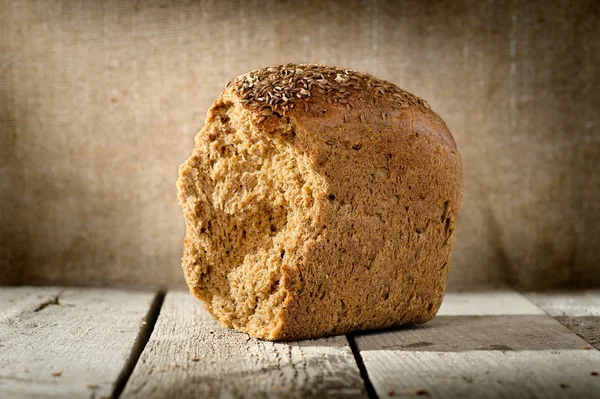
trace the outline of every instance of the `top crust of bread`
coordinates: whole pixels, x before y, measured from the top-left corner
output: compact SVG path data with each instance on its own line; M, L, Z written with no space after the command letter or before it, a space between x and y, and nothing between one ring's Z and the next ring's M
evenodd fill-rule
M316 118L313 122L319 125L327 115L331 120L331 111L341 112L344 123L351 123L352 116L358 117L360 122L381 122L385 125L389 117L408 109L417 110L426 114L430 107L426 101L391 83L360 72L331 66L308 64L288 64L280 66L258 69L237 77L233 83L228 82L227 88L240 98L243 105L258 116L256 123L259 124L270 119L287 115L294 118L305 116ZM429 133L438 136L435 138L453 150L457 150L455 142L446 125L436 129L430 129ZM443 123L437 114L431 112L432 117Z

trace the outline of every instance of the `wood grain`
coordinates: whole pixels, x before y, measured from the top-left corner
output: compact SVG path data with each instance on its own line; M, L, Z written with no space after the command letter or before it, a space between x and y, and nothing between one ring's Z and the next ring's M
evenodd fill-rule
M186 292L169 292L166 297L153 333L123 393L123 398L162 398L166 397L189 398L195 397L210 398L239 398L243 397L296 398L346 397L355 398L366 397L363 382L346 338L341 336L324 339L285 343L275 343L253 339L245 334L220 327L208 313L200 302Z
M600 359L598 352L584 351L530 351L514 352L488 351L466 352L428 352L379 350L381 351L366 351L362 355L379 398L424 396L436 398L591 398L600 396L600 378L590 375L593 370L598 371Z
M443 398L518 397L534 398L593 397L600 395L600 379L592 374L600 369L600 352L592 349L588 343L549 316L535 311L520 294L501 293L494 299L494 293L482 294L465 293L447 297L444 314L423 325L368 334L357 334L354 338L369 378L379 397L410 397L421 395ZM484 306L486 301L490 308L487 312ZM518 309L525 310L519 315Z
M0 303L2 306L0 309L0 323L10 322L9 320L17 318L24 313L32 313L44 306L56 302L59 295L64 289L56 287L46 287L37 289L30 287L0 287Z
M0 320L0 397L17 398L55 397L59 398L84 397L97 398L111 396L120 375L126 366L139 335L147 327L144 320L155 297L155 293L132 292L104 289L93 289L25 287L18 288L2 287L0 291L0 306L2 313Z
M528 298L545 311L552 316L567 316L571 317L592 316L600 316L600 289L594 290L569 291L555 292L549 292L541 293L531 292L527 294Z
M551 317L542 315L538 316L438 316L428 323L416 326L376 333L359 334L356 338L360 350L394 349L406 351L456 352L489 350L512 351L578 349L587 344Z
M462 316L495 315L536 315L545 314L542 310L522 295L512 290L505 289L503 290L496 290L458 293L454 292L447 292L444 297L443 302L438 312L438 316L451 316L458 315Z
M600 290L587 290L585 291L569 292L529 293L528 298L549 314L582 338L591 345L600 350Z

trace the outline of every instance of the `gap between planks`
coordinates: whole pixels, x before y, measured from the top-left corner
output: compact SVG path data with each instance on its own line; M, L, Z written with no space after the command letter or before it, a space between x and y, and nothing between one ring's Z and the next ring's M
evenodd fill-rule
M355 337L357 333L350 333L345 335L348 341L361 376L363 380L364 384L365 390L369 399L378 399L376 391L369 377L368 372L363 359L357 346Z
M154 298L145 318L146 325L140 332L133 346L130 356L118 377L112 395L111 395L113 399L119 398L125 387L138 361L150 338L159 315L166 293L165 291L159 291Z
M157 302L157 294L153 292L126 291L115 289L89 288L31 287L0 287L0 397L36 398L41 397L78 397L105 398L118 395L119 384L124 384L130 367L136 363L136 350L140 350L148 331Z
M455 347L449 348L432 346L422 351L419 345L429 346L429 342L419 341L417 346L414 342L405 343L406 339L410 340L415 334L419 335L422 327L348 334L346 338L368 398L392 396L419 395L419 389L411 390L396 380L392 380L392 389L383 389L381 377L376 374L388 374L386 363L394 366L395 356L392 351L400 350L406 352L406 361L415 365L415 372L421 364L423 373L434 377L436 368L444 369L447 376L438 378L452 379L458 371L471 375L462 379L462 385L449 382L450 392L446 396L439 391L439 386L431 385L431 380L421 378L421 372L415 375L413 379L430 388L425 393L445 397L452 396L452 391L463 396L477 395L485 393L471 387L474 381L485 384L489 377L473 373L469 369L445 368L451 364L459 364L471 362L478 363L482 369L495 370L493 365L501 360L503 353L506 364L499 377L519 385L519 375L534 370L533 364L526 367L525 358L555 362L554 356L550 356L545 353L561 355L559 361L572 368L591 367L597 360L597 354L583 355L568 351L582 347L586 344L567 330L558 328L559 324L525 296L511 290L447 295L438 317L424 327L426 329L432 326L442 334L441 341L454 342ZM515 386L510 394L518 394L519 389L528 390L535 397L537 388L539 394L560 397L564 395L563 389L572 389L571 395L595 391L594 385L582 380L579 375L565 374L574 386L564 383L565 388L549 386L558 370L546 372L543 376L532 374L527 377L533 380L529 385ZM227 379L223 374L210 376L193 375L192 380L209 385L209 390L196 390L193 394L203 393L215 396L224 393L236 397L251 392L257 393L251 385L258 382L248 383L248 392L229 389L231 384L236 385L235 381L224 381L232 378L247 382L243 375L227 373ZM170 383L151 381L134 381L132 388L125 392L125 397L137 397L143 392L149 396L166 393L162 389ZM382 347L378 342L367 351L360 351L358 342L363 350L370 337L402 334L405 339L397 342L393 339L393 346ZM143 363L164 365L158 368L161 373L173 365L180 367L174 362L167 365L166 359L181 361L178 357L184 350L175 353L175 357L156 360L149 354ZM210 329L215 328L225 334L241 335L231 330L222 329L210 317L204 321L205 315L201 315L201 324ZM501 383L488 386L496 392L486 392L492 396L509 393ZM149 380L153 372L146 364L139 373ZM447 353L450 364L446 364L434 354L441 351ZM523 334L511 335L513 331L518 331L524 323L531 326ZM550 338L546 334L550 331L550 335L563 337L553 345ZM492 343L492 336L513 345ZM266 342L246 338L253 341L253 345L262 345ZM282 378L284 386L288 377L281 375L270 383ZM193 307L200 306L198 302L189 297ZM377 389L369 376L374 373ZM547 346L540 342L540 338L546 338ZM411 370L397 370L409 375ZM177 323L178 315L170 321ZM434 339L438 333L432 330ZM266 394L265 385L261 393ZM282 344L271 343L274 347ZM469 326L473 327L473 332L469 331ZM390 380L383 384L389 386ZM378 350L382 355L375 355ZM278 368L280 360L276 359ZM279 396L272 393L268 396ZM176 390L178 394L184 393ZM564 346L569 341L570 345ZM429 359L433 355L437 357Z
M352 334L322 340L279 343L255 340L231 330L221 328L189 293L168 293L179 302L179 308L164 309L165 293L153 293L144 310L136 294L116 290L59 288L21 287L17 302L10 297L20 290L0 289L0 303L8 303L0 313L0 331L22 326L24 333L39 334L38 324L52 339L64 332L47 322L70 321L64 326L74 331L64 353L86 360L78 346L82 337L75 336L100 325L78 320L70 306L81 306L79 318L100 313L112 306L105 318L116 318L103 328L115 328L116 321L133 326L136 313L145 322L130 339L118 352L128 351L128 356L101 364L102 369L120 369L112 374L102 370L104 382L91 392L85 389L86 378L100 369L81 369L80 391L60 391L60 386L48 385L52 364L82 359L51 358L52 347L41 347L36 355L46 358L45 364L32 365L31 370L42 370L42 380L23 386L22 375L11 377L7 365L18 367L19 361L11 360L12 344L27 343L4 331L0 336L0 343L8 346L0 358L0 390L21 387L25 397L35 397L50 388L57 394L91 393L91 397L156 397L166 393L169 383L177 382L174 393L186 393L241 396L260 393L273 397L290 395L317 396L326 393L330 396L377 397L414 395L415 391L397 376L409 376L434 396L447 397L459 392L465 396L482 393L476 386L490 383L489 377L465 366L471 362L484 370L500 372L506 383L525 374L529 380L529 393L559 397L598 392L596 380L589 378L591 367L600 364L598 351L579 351L586 343L554 320L558 320L577 333L572 320L598 320L600 305L598 292L582 294L527 294L528 298L514 292L448 294L437 318L421 327ZM212 350L213 358L191 359L192 365L209 365L213 370L197 370L181 375L183 367L171 365L196 352L204 355ZM113 344L94 334L94 340L84 341L108 352ZM505 385L488 385L487 395L509 393ZM548 370L538 373L529 361L548 362ZM53 382L64 383L78 374L72 370ZM549 386L563 376L565 387ZM156 358L156 352L166 348L168 353ZM248 364L247 355L259 357ZM566 366L578 372L561 372ZM177 372L174 377L165 378L168 372ZM537 347L540 342L548 343L547 347ZM578 371L587 371L584 380ZM230 362L225 368L217 363ZM158 326L160 335L152 334ZM443 380L445 391L440 391Z
M448 294L437 317L424 325L357 334L355 340L370 380L379 397L408 397L423 396L444 398L515 397L573 398L600 396L600 380L597 376L600 366L600 352L590 347L588 343L543 311L552 308L582 308L582 306L566 306L564 298L540 298L533 303L517 292L505 290L494 292Z
M594 289L592 290L585 290L556 292L534 293L531 292L523 294L530 300L542 309L550 316L554 318L586 341L600 351L600 289Z
M123 391L122 398L158 398L167 397L190 398L194 397L225 398L263 397L270 398L318 398L327 397L366 398L365 386L348 341L344 335L320 339L289 342L272 342L255 339L231 329L221 327L206 310L202 303L186 292L168 292L152 335Z

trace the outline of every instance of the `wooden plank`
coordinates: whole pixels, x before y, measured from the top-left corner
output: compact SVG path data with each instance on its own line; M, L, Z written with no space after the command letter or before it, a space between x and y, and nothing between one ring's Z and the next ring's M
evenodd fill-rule
M448 316L459 315L464 316L475 315L542 315L544 312L521 294L511 290L504 289L495 291L467 292L463 293L449 292L445 294L443 302L438 312L438 316Z
M513 297L484 295L495 307L489 308L474 300L473 294L465 294L467 298L455 298L447 302L445 313L453 316L439 316L424 325L369 334L357 334L354 338L370 381L379 397L412 397L418 395L443 398L450 397L478 398L527 397L561 398L566 397L592 397L600 395L600 378L592 374L600 371L600 352L588 349L587 343L549 316L537 314L518 314L517 309L525 313L540 313ZM461 316L460 313L471 314L491 313L491 315ZM502 303L506 303L507 309L502 310Z
M166 397L191 398L286 397L346 397L357 398L366 397L363 381L348 342L344 336L285 343L276 343L252 339L248 335L220 327L199 302L187 292L169 292L166 297L153 333L123 393L124 398L161 398Z
M512 351L529 350L546 350L579 349L587 344L555 320L546 316L528 315L524 316L439 316L425 324L407 328L376 333L361 334L356 337L359 350L373 350L382 349L387 350L449 352L456 352L490 350Z
M13 319L24 313L30 313L55 301L63 289L56 287L0 287L0 323L6 322L10 319Z
M23 287L17 288L5 287L0 289L0 306L3 310L0 326L0 397L34 398L39 397L110 397L122 372L126 367L138 336L147 328L144 320L157 294L141 292L130 292L108 289L94 289Z
M600 349L600 290L586 290L588 291L541 293L527 293L528 298L549 314L554 317L562 324L578 335L595 348Z
M509 352L488 351L468 352L435 352L367 351L362 355L379 398L424 396L435 398L596 398L600 396L600 378L589 374L600 369L598 353L569 351L537 351Z
M559 316L555 318L561 323L583 339L589 344L599 350L600 350L600 317L577 317Z
M526 294L528 298L545 311L552 316L567 316L572 317L595 316L600 316L600 290L583 290L572 292L559 292L539 293L531 292Z

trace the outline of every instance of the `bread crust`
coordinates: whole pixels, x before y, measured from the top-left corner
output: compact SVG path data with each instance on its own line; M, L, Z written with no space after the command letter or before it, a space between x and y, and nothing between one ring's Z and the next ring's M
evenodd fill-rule
M326 66L290 64L253 71L239 77L226 88L209 112L208 122L220 104L228 103L243 107L254 127L264 136L289 146L304 157L311 172L323 181L322 190L314 193L317 211L311 214L311 224L302 246L280 266L279 284L285 295L273 315L278 321L265 330L233 326L258 337L274 340L288 340L317 337L361 330L424 322L434 317L441 303L448 274L458 212L462 198L462 169L460 156L450 131L441 118L430 109L426 102L388 82L349 70ZM198 261L197 250L186 250L183 265L191 291L207 302L207 295L201 294L203 281L194 276ZM188 161L180 169L179 198L183 205L191 194L189 172L198 160ZM188 221L188 238L192 234L186 208L182 205ZM278 91L285 94L279 101L273 101ZM307 85L306 76L314 76Z

